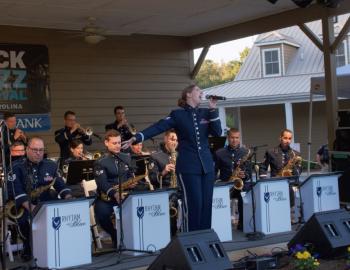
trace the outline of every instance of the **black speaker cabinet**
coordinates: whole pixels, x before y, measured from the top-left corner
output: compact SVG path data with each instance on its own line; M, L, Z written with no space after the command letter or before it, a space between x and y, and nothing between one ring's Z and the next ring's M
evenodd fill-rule
M229 260L217 235L213 230L203 230L201 231L196 231L180 234L171 241L149 267L148 270L199 270L211 270L213 269L217 270L232 269L232 265Z
M302 227L288 244L288 249L298 244L304 245L308 243L313 245L315 252L319 253L323 257L331 257L337 255L345 254L347 248L350 244L350 213L342 208L338 210L335 210L316 213L308 220L306 224Z

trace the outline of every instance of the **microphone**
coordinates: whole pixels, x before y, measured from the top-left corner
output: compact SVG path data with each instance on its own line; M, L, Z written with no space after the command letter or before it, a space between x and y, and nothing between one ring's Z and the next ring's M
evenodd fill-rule
M206 95L205 98L207 99L222 100L226 100L226 97L222 96L212 95Z

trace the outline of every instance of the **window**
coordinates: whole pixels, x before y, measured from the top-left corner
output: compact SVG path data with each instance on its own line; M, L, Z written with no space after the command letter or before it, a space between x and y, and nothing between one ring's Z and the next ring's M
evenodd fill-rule
M264 49L262 50L263 54L263 71L264 76L280 76L281 74L280 52L279 48L278 47L273 49Z
M336 66L338 67L343 66L347 64L348 64L347 53L347 47L346 45L347 43L345 39L342 43L341 42L335 52L336 62Z

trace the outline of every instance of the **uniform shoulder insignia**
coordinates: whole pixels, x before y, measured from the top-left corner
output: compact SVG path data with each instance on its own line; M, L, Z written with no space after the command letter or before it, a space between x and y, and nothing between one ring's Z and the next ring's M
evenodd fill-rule
M104 170L102 169L96 169L95 171L95 175L99 176L103 174L104 172Z
M12 173L9 173L8 176L8 181L15 181L16 179L16 174Z
M149 163L148 167L149 169L153 169L155 165L153 161Z

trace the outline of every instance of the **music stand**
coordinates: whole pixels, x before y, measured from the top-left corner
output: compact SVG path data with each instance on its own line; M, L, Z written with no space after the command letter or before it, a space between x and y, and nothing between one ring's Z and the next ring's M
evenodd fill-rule
M142 155L138 156L134 155L136 156L132 156L133 163L132 166L134 171L134 175L136 176L141 175L146 175L147 173L147 171L146 166L147 166L150 155ZM148 183L145 179L143 179L139 181L137 185L134 189L134 191L138 191L149 190Z
M75 185L81 182L83 179L88 180L94 179L93 170L93 168L94 160L79 160L75 161L71 161L68 166L67 179L67 184L70 185Z
M143 250L131 249L125 247L124 239L123 220L123 209L122 204L123 202L119 203L118 202L119 208L119 212L120 232L119 243L117 248L118 258L116 264L118 264L122 261L121 256L122 252L127 251L137 252L149 254L152 254L153 252ZM115 156L119 160L115 163L117 170L117 178L119 187L118 191L119 195L119 198L122 198L122 194L123 192L122 187L122 183L121 166L126 165L125 161L116 155ZM140 160L144 162L145 157L144 156L140 156Z
M213 156L217 150L224 147L226 142L227 137L209 137L208 140L210 150L212 154Z

